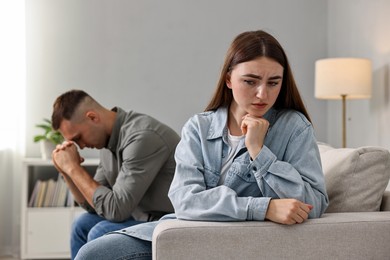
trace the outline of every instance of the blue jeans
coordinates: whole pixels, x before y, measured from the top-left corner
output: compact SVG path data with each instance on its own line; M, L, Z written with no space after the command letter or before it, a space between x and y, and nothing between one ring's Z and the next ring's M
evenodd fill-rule
M108 259L113 260L117 259L126 260L130 260L134 259L139 260L152 260L152 242L139 239L122 234L114 233L110 233L88 243L83 246L79 251L75 259L76 260L104 260Z
M73 222L71 232L71 258L74 259L78 252L81 247L88 242L100 237L109 232L117 230L138 224L143 223L142 221L135 221L134 219L130 219L126 221L118 223L109 221L95 214L87 213L83 213Z

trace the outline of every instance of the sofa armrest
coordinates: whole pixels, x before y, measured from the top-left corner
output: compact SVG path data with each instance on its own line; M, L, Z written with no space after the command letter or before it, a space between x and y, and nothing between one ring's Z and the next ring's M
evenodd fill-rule
M383 211L390 211L390 192L389 190L385 190L384 194L383 194L380 210Z
M174 220L167 220L159 223L153 234L153 259L158 260L191 259L309 259L387 259L390 255L390 248L387 243L390 239L390 212L355 212L351 213L325 213L322 218L308 220L302 224L287 226L267 221L261 222L250 221L246 222L209 222Z

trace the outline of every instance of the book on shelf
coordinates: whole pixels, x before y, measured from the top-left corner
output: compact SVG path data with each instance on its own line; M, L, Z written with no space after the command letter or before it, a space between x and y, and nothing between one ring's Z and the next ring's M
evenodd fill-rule
M56 181L56 184L55 188L54 193L51 199L51 205L56 207L57 206L57 202L60 190L60 186L59 179L61 179L61 177L59 173Z
M35 183L32 193L30 197L28 205L29 207L33 207L35 206L35 202L39 192L40 186L42 182L41 180L37 180Z
M48 207L52 206L51 202L54 192L56 185L56 181L52 179L49 179L47 182L46 194L45 195L44 202L42 206L44 207Z
M42 181L42 183L41 183L38 195L36 202L36 207L42 207L43 205L44 198L46 194L47 187L47 183L49 182L45 181Z
M73 195L69 190L68 188L67 195L67 200L66 205L67 207L71 207L74 203L74 200Z
M55 206L56 205L58 207L64 207L65 205L67 192L68 190L65 182L60 176L57 181L57 182L59 186L59 192Z
M37 180L34 185L34 187L28 202L28 207L66 207L70 206L74 203L73 201L73 197L70 192L65 182L59 172L57 180L52 179L44 180Z

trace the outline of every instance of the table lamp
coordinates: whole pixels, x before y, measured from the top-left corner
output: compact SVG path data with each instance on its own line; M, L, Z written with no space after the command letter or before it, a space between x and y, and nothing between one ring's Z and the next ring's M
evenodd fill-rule
M346 148L346 99L367 99L371 97L372 81L371 61L367 59L357 58L330 58L326 59L317 60L315 64L315 97L319 99L342 99L342 147Z

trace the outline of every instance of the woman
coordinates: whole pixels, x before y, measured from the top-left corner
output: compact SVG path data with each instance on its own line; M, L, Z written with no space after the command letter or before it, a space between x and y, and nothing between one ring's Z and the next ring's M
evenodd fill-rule
M275 38L263 31L241 33L233 42L227 54L216 91L205 112L191 118L183 128L182 137L175 154L176 166L175 177L170 189L169 196L174 206L177 217L182 219L197 220L232 221L237 220L261 220L268 219L275 222L286 224L301 223L309 217L318 217L324 212L328 203L318 149L309 116L304 106L296 85L285 53Z
M169 193L177 218L191 220L220 221L268 220L284 224L302 223L308 218L320 217L327 207L328 203L318 149L310 119L297 89L285 52L275 38L263 31L243 32L235 38L228 51L216 91L204 113L197 114L186 123L182 131L182 138L175 151L176 171ZM78 255L80 259L91 259L101 256L113 258L138 259L141 255L150 260L151 254L151 234L157 222L138 225L98 239L84 246Z

